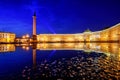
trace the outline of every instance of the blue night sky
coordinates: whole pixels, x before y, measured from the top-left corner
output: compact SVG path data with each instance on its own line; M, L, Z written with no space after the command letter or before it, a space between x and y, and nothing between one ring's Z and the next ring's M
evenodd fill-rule
M118 0L0 0L0 31L17 33L16 34L17 36L21 36L27 33L31 35L32 33L32 16L35 10L37 14L37 34L46 33L80 33L89 28L91 31L95 31L102 30L103 28L112 26L120 22L120 1Z

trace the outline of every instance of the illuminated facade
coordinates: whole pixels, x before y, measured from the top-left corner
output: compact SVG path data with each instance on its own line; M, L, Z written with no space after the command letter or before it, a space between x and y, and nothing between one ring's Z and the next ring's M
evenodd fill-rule
M15 51L15 45L13 44L0 44L0 52L10 52L13 51L11 52Z
M16 43L29 43L30 41L31 40L29 35L27 34L25 35L23 35L21 39L21 37L17 37L15 40Z
M37 35L37 42L120 42L120 23L110 28L104 30L93 32L89 31L83 32L85 33L73 34L41 34Z
M41 35L37 35L37 41L40 42L74 42L75 40L75 34L39 34Z
M0 32L0 43L10 43L14 42L16 35L13 33L8 33Z

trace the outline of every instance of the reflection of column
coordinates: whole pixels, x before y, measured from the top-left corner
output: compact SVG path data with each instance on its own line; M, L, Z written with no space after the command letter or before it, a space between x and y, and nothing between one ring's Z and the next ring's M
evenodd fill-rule
M35 69L36 65L36 49L33 49L33 66Z

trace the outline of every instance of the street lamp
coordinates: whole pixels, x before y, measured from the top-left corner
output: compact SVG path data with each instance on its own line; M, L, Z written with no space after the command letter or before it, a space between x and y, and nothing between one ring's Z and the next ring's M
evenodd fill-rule
M24 34L22 37L23 38L25 38Z
M29 38L30 37L29 34L26 34L26 38Z

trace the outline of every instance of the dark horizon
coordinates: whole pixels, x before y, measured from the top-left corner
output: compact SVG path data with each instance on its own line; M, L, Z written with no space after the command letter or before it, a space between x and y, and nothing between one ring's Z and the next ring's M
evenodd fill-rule
M19 37L25 34L28 34L32 35L32 17L34 13L34 11L36 11L37 17L37 34L50 33L54 33L52 34L59 33L57 34L62 33L66 34L69 33L81 33L85 31L85 30L89 28L92 31L98 31L103 29L107 27L111 27L119 23L120 21L120 4L119 6L120 1L118 0L110 0L112 1L107 0L105 1L101 0L97 1L85 0L50 0L52 1L46 0L47 1L41 0L25 0L27 1L21 0L2 0L4 1L0 1L0 7L1 11L0 20L0 31L3 32L10 32L14 33Z

